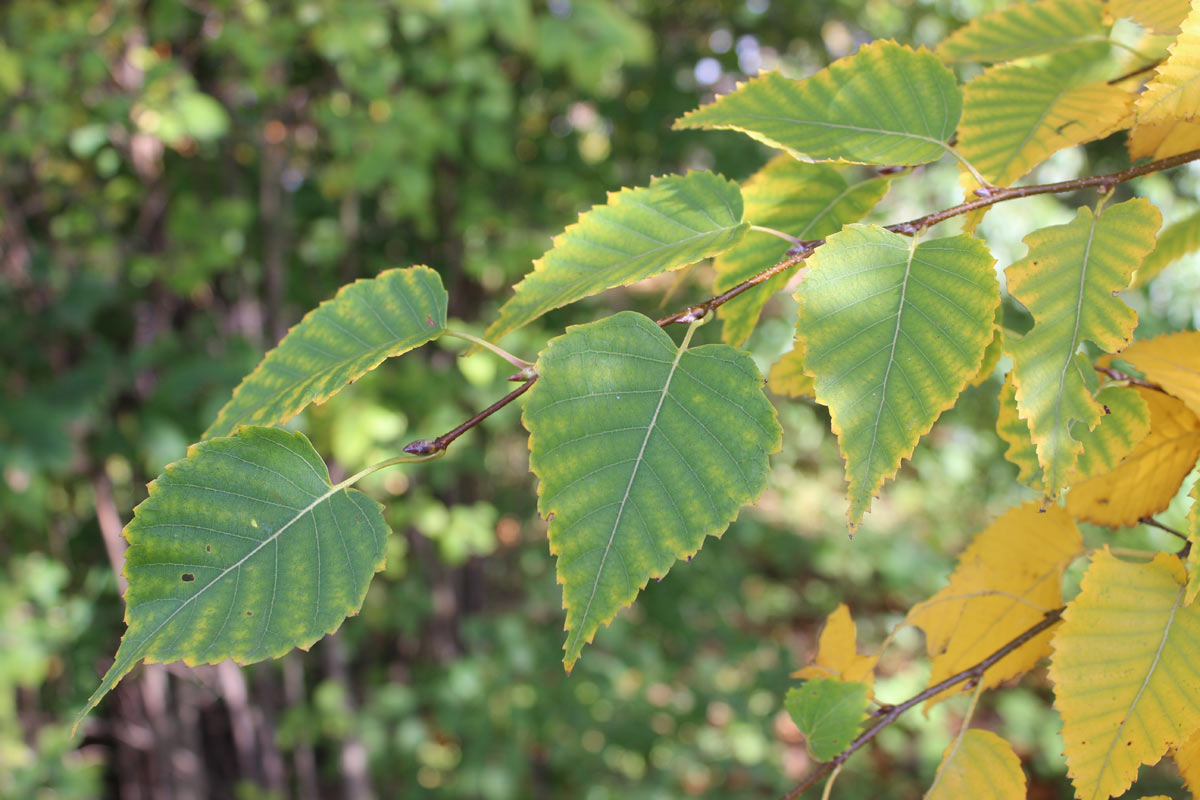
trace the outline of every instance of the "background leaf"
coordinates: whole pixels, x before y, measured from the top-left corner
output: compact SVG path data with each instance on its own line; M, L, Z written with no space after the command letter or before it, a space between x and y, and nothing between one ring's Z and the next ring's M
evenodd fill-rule
M827 618L819 639L818 652L812 664L792 673L791 677L803 679L824 678L835 678L845 681L864 684L869 690L873 685L875 666L879 657L862 655L857 652L857 631L848 607L843 602Z
M674 123L676 129L736 129L766 144L787 150L800 159L831 160L880 165L914 165L934 161L946 153L961 114L962 96L952 73L927 51L915 50L883 39L861 47L856 54L839 60L806 80L793 81L776 72L765 73L738 86L737 90L685 115Z
M1034 316L1034 325L1023 337L1010 342L1017 402L1022 419L1027 419L1043 470L1047 494L1055 496L1074 470L1082 444L1070 434L1074 424L1091 430L1099 421L1104 409L1092 398L1099 384L1090 361L1077 351L1086 340L1111 353L1130 341L1137 314L1113 294L1128 285L1132 273L1151 249L1161 219L1156 208L1143 199L1135 199L1104 208L1098 216L1081 207L1071 223L1039 229L1025 238L1029 254L1006 270L1009 291Z
M945 752L933 784L925 796L925 800L957 800L968 797L983 800L988 797L997 800L1021 800L1026 797L1026 779L1018 757L1006 741L991 731L972 729L964 732Z
M242 664L278 657L297 647L306 649L360 609L372 575L383 568L387 528L379 505L359 492L332 485L325 465L304 435L279 429L246 426L231 437L211 439L193 446L186 458L169 466L150 486L150 493L126 528L126 620L128 627L113 664L78 719L90 710L140 661L209 664L231 658Z
M1180 34L1170 46L1168 57L1156 67L1155 75L1137 99L1135 109L1139 123L1148 124L1173 120L1192 120L1200 111L1200 7L1193 3L1192 9L1182 23Z
M1166 509L1200 456L1200 419L1177 399L1158 391L1133 387L1150 409L1150 431L1113 470L1073 485L1067 497L1067 509L1075 518L1113 527L1133 526L1143 518Z
M1200 249L1200 211L1165 227L1158 235L1155 249L1146 257L1133 278L1131 285L1135 287L1144 285L1177 260Z
M373 279L355 281L305 316L237 387L232 397L206 432L205 438L227 435L243 424L276 425L287 421L311 403L321 403L392 355L399 355L438 337L446 326L447 296L438 274L426 266L388 270Z
M1033 501L1010 510L977 535L960 557L948 585L929 599L911 608L904 622L921 628L925 633L927 650L932 662L929 686L976 664L1062 605L1062 575L1083 548L1082 537L1069 515L1056 505L1045 508ZM986 690L1027 671L1049 652L1050 632L1046 631L1011 653L984 672L981 683ZM931 705L964 689L962 684L930 699Z
M985 178L999 186L1009 186L1055 152L1109 135L1127 118L1134 96L1125 90L1102 83L1076 85L1066 76L1035 67L1007 65L989 69L964 87L964 106L957 147Z
M1075 472L1067 482L1072 484L1114 470L1150 432L1150 414L1148 405L1135 389L1130 387L1106 387L1096 395L1096 399L1104 409L1104 414L1094 430L1081 432L1079 437L1082 447Z
M937 55L948 62L1001 62L1070 50L1104 40L1108 33L1101 17L1101 5L1093 0L1039 0L1038 2L1020 3L973 20L944 39L936 49Z
M501 308L499 318L486 330L486 338L494 342L551 310L614 287L632 284L652 276L682 267L724 251L740 239L749 226L743 219L743 200L736 184L710 172L699 171L656 178L646 187L610 192L606 204L593 207L553 240L553 247L534 263L534 269L514 289L515 294Z
M642 315L626 311L595 323L572 327L540 353L537 370L540 377L529 394L522 418L530 434L530 467L539 479L539 512L550 521L549 537L567 612L564 662L569 670L600 626L609 623L621 606L630 604L651 577L662 577L677 559L694 555L708 536L722 533L745 503L754 501L764 488L769 454L780 448L781 432L774 410L762 392L763 379L748 354L721 344L679 349L664 331Z
M1200 415L1200 332L1186 331L1135 342L1119 354L1120 359L1128 362L1144 373L1148 380L1161 386L1168 392L1183 401L1195 414Z
M967 382L977 373L994 330L994 313L1000 299L991 256L982 243L965 235L922 242L872 226L855 224L832 236L809 260L808 273L796 296L800 303L798 335L805 343L805 370L815 378L816 399L827 406L846 462L850 504L848 514L852 529L859 522L875 491L893 474L944 410L952 406Z
M794 343L793 349L784 354L770 369L768 379L768 389L775 394L796 398L812 396L814 389L813 378L804 371L804 357L803 342L797 339Z
M1106 0L1106 10L1113 16L1119 18L1123 17L1130 18L1143 27L1160 34L1166 34L1178 31L1182 22L1188 14L1191 6L1190 0Z
M828 678L816 678L788 690L784 703L786 709L805 739L810 754L818 761L828 761L841 752L852 742L865 715L869 694L867 685Z
M1149 124L1137 124L1130 131L1127 146L1131 158L1135 160L1146 157L1160 159L1200 149L1200 122L1177 120Z
M1055 691L1055 705L1064 720L1062 733L1069 774L1079 797L1106 798L1123 793L1136 777L1139 765L1156 763L1169 748L1182 744L1200 725L1200 673L1194 668L1200 657L1200 607L1183 607L1185 572L1178 558L1161 552L1149 563L1122 562L1106 549L1096 553L1083 579L1081 593L1069 604L1055 634L1049 672Z
M1187 520L1187 535L1191 548L1188 554L1187 565L1189 574L1185 602L1190 606L1200 592L1200 480L1193 487L1191 495L1192 504ZM1196 754L1200 757L1200 749ZM1196 746L1200 748L1200 741Z
M748 222L778 230L804 240L821 239L864 217L887 194L890 178L876 177L850 182L844 170L830 165L801 162L785 154L775 158L741 185ZM776 236L752 230L738 244L713 260L717 275L713 288L718 295L782 259L792 245ZM745 292L718 308L718 316L723 320L722 337L725 342L737 346L742 344L753 330L763 307L773 294L783 288L794 272L793 268Z

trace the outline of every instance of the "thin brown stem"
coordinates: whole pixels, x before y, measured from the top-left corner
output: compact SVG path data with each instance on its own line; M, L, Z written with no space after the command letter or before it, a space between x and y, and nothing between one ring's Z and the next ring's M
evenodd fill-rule
M1143 66L1117 77L1107 81L1107 85L1115 85L1155 69L1162 63L1162 60L1155 60Z
M411 442L403 448L403 452L415 455L430 455L442 452L457 438L515 400L531 388L537 379L536 375L517 388L484 410L476 414L465 422L433 440L422 439Z
M1144 380L1112 368L1099 365L1094 365L1094 369L1112 380L1126 383L1158 391L1164 391L1162 387Z
M1166 525L1151 517L1147 516L1139 520L1143 524L1157 528L1175 536L1186 542L1189 542L1189 537L1181 532L1171 527Z
M816 770L795 788L784 796L783 800L794 800L842 765L856 752L909 709L961 683L980 680L987 669L1058 622L1065 608L1058 608L1046 613L1043 619L976 664L934 685L893 707L866 731L858 737L842 752Z

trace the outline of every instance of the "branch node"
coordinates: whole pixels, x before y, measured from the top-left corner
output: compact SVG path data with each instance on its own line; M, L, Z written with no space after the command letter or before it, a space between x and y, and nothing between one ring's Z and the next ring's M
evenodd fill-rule
M408 444L403 447L403 452L415 455L431 455L446 449L437 440L419 439Z

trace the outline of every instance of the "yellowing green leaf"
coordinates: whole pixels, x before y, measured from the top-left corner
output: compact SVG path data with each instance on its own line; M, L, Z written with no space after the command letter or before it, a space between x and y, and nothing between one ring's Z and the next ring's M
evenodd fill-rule
M447 296L438 274L426 266L388 270L373 279L361 280L342 288L335 296L307 314L237 387L232 397L205 434L205 438L228 435L240 425L278 425L292 418L311 403L322 403L387 358L404 353L440 336L446 325Z
M1002 328L997 324L994 329L992 338L986 349L979 369L976 374L969 382L969 386L979 386L990 379L1003 353L1003 346L1004 338Z
M929 685L933 685L983 660L1062 604L1061 586L1064 569L1083 551L1081 535L1070 517L1057 505L1042 509L1040 504L1031 502L1010 510L977 536L960 558L948 585L928 600L913 607L904 622L923 628L932 665ZM1050 632L1041 633L985 671L981 682L985 690L1031 669L1049 650ZM961 689L960 685L934 697L929 703L939 702Z
M1192 504L1188 518L1188 528L1187 535L1191 548L1188 555L1187 564L1189 575L1185 602L1190 606L1200 591L1200 479L1194 486L1191 494ZM1200 741L1196 744L1200 748Z
M1094 0L1038 0L1037 2L1019 3L973 20L943 40L936 50L938 56L948 62L1000 62L1066 51L1104 40L1108 34L1102 19L1102 7Z
M1020 417L1028 421L1043 469L1046 492L1055 497L1074 471L1082 445L1072 431L1074 425L1091 430L1099 421L1104 410L1092 397L1099 384L1090 362L1079 350L1084 341L1090 340L1106 352L1118 350L1130 340L1137 316L1115 293L1128 285L1132 273L1152 247L1161 219L1156 208L1145 200L1137 199L1107 207L1098 215L1083 207L1071 223L1039 229L1024 239L1029 249L1026 257L1007 269L1009 292L1034 315L1033 329L1010 344Z
M754 501L764 488L769 454L780 449L781 433L774 409L763 394L763 379L748 354L723 344L687 349L692 327L680 348L650 319L629 311L593 323L570 327L565 335L552 340L540 355L536 367L540 378L529 392L522 419L530 434L530 466L539 479L539 512L550 520L549 538L567 613L564 662L569 670L588 641L654 577L663 577L676 560L697 553L708 535L721 535L744 504Z
M1182 23L1181 32L1169 49L1169 55L1156 69L1155 77L1151 80L1137 100L1135 109L1139 123L1148 124L1173 120L1192 120L1200 110L1200 6L1193 4L1192 9Z
M1178 31L1182 22L1188 14L1191 5L1189 0L1106 0L1106 10L1115 18L1130 18L1143 27L1160 34L1166 34Z
M1174 396L1184 401L1193 412L1200 416L1200 332L1190 331L1165 335L1151 339L1138 341L1120 353L1118 357L1132 364L1146 375L1148 380L1161 386Z
M874 670L879 657L862 655L857 652L856 628L847 606L841 603L828 617L819 639L818 650L814 663L793 673L790 677L803 679L820 678L836 678L840 680L864 684L869 689L873 686Z
M961 112L962 96L952 73L929 51L911 49L890 41L876 41L803 81L793 81L775 72L765 73L740 85L734 92L689 113L675 122L675 128L732 129L806 160L830 160L879 165L916 165L936 160L949 151L947 143L953 135Z
M80 715L80 719L140 661L209 664L231 658L244 664L281 656L297 647L306 649L360 609L372 575L383 567L387 529L380 506L360 492L332 485L326 467L305 436L280 429L244 426L233 436L202 441L149 485L149 495L126 528L126 632L112 666Z
M828 761L848 747L855 737L866 712L869 692L867 685L828 678L816 678L789 690L785 698L785 708L805 738L807 747L812 757L819 761Z
M1200 149L1200 122L1180 120L1169 120L1161 123L1135 125L1130 132L1127 146L1132 160L1147 157L1162 159Z
M1106 549L1096 553L1082 581L1082 592L1066 607L1064 621L1055 634L1049 672L1063 724L1062 734L1068 770L1078 797L1099 800L1123 793L1136 777L1140 764L1155 764L1170 748L1180 746L1200 724L1200 606L1184 607L1184 567L1176 557L1160 552L1151 563L1122 562Z
M1067 511L1076 518L1112 527L1134 526L1143 518L1165 509L1200 456L1200 419L1180 400L1157 391L1133 387L1150 409L1150 431L1113 470L1072 486L1067 498Z
M1009 186L1051 155L1060 150L1103 137L1120 127L1128 115L1134 96L1125 90L1101 82L1074 86L1067 78L1036 67L1008 65L989 69L966 85L964 92L964 106L957 147L985 178L999 186Z
M1194 797L1200 792L1200 727L1187 738L1187 740L1174 752L1174 758L1187 788Z
M875 493L913 451L918 441L977 373L994 330L994 313L1000 299L991 256L982 242L963 235L920 242L874 226L855 224L832 236L809 260L808 272L796 296L800 303L798 337L805 342L805 371L814 377L816 400L828 406L846 463L850 502L848 515L852 529L857 525Z
M750 225L743 220L743 202L737 185L715 174L699 171L653 179L649 186L609 193L607 203L593 207L553 240L553 247L534 263L534 270L514 287L515 293L501 308L499 318L486 330L486 338L494 342L551 310L614 287L626 285L688 265L724 251L740 239Z
M1007 446L1004 458L1018 467L1018 482L1040 492L1044 486L1041 468L1027 422L1019 417L1012 374L1011 370L1006 376L999 397L999 410L997 422L997 433Z
M974 729L967 731L947 748L932 786L925 795L925 800L961 800L966 797L980 800L1023 800L1026 796L1026 779L1020 764L1020 760L1006 741L990 731Z
M1200 211L1165 227L1158 236L1156 248L1145 259L1133 278L1132 286L1137 287L1145 284L1175 261L1200 249Z
M813 379L804 370L804 346L802 341L795 339L793 349L785 354L771 367L768 377L768 388L773 394L788 396L794 398L813 396Z
M1115 469L1150 432L1150 414L1147 402L1131 387L1106 387L1096 395L1096 399L1104 409L1104 416L1093 430L1081 432L1079 438L1082 448L1076 468L1068 483L1084 481Z
M820 239L865 216L887 192L890 179L878 177L850 183L843 170L831 165L801 162L785 154L775 158L742 185L746 219L751 223L779 230L803 240ZM724 292L782 259L792 245L776 236L751 229L743 240L713 260L717 275L713 288L716 293ZM717 311L723 322L722 337L725 342L737 346L743 343L756 326L761 309L774 293L782 288L793 273L793 269L780 274L724 304Z

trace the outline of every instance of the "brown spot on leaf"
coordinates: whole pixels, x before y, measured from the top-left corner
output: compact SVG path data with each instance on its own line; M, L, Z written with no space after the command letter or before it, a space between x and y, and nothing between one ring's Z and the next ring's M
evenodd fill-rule
M181 580L184 582L191 582L195 580L195 575L191 573L183 573L181 576Z

